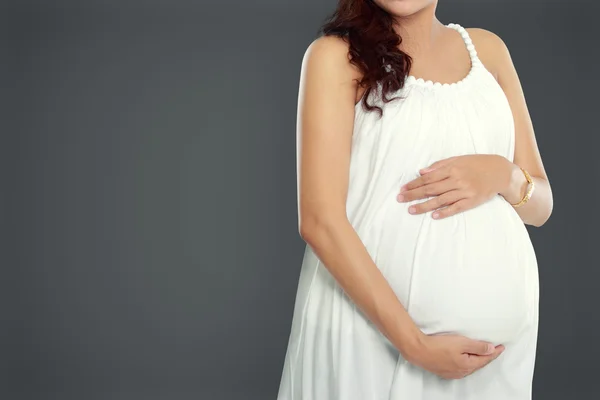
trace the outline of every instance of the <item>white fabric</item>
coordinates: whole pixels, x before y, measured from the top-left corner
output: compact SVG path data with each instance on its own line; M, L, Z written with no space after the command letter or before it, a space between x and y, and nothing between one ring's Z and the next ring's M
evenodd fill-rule
M462 154L499 154L512 161L514 150L514 123L508 102L501 87L480 61L466 30L457 24L448 24L462 35L471 57L471 70L465 78L453 84L441 84L408 77L405 88L399 92L405 99L383 104L373 93L372 100L383 106L385 115L380 120L376 112L368 113L357 103L353 137L347 210L348 217L373 259L413 319L425 333L452 332L506 346L505 352L489 365L462 380L446 380L406 362L388 340L351 301L308 245L305 250L298 286L290 336L277 400L530 400L536 348L539 291L537 261L526 227L513 207L499 195L477 207L441 220L431 219L431 212L419 215L408 214L408 207L423 200L401 203L395 200L401 185L419 176L419 170L438 160Z

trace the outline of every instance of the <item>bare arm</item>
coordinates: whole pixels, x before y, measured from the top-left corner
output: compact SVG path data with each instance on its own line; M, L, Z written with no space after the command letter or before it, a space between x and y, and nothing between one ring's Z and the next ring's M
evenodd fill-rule
M470 31L479 42L481 51L480 57L486 66L495 77L505 93L512 111L515 125L515 154L513 163L507 163L510 177L507 187L500 194L513 204L521 200L525 193L528 183L519 167L522 167L529 172L535 184L535 188L530 200L521 207L515 209L525 223L539 227L545 223L551 215L553 207L553 197L549 181L545 171L535 137L533 126L519 78L507 47L500 37L489 31L473 27Z
M355 79L359 78L359 72L348 62L347 45L340 38L322 37L310 45L303 59L298 106L297 145L299 209L299 227L300 233L342 288L360 309L396 347L405 359L443 377L462 377L487 364L503 351L502 345L495 348L487 343L458 336L449 336L432 338L423 334L410 317L383 275L375 264L347 217L346 206L355 102L357 87Z
M300 234L311 247L348 295L392 343L401 351L414 347L420 332L375 264L347 218L346 204L349 175L350 151L354 117L354 108L357 85L353 79L358 77L357 72L347 61L347 47L339 38L323 37L312 43L303 60L298 107L298 123L297 127L299 218Z

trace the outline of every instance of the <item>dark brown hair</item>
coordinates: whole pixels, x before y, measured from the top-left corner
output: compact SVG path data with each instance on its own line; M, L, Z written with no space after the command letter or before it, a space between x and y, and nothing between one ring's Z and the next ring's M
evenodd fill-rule
M408 74L412 61L409 55L398 48L402 40L393 28L393 17L371 0L339 0L337 7L333 14L329 16L319 31L319 35L331 35L341 37L349 43L350 62L359 68L362 73L362 77L358 84L366 89L361 100L365 109L369 111L376 110L381 117L383 112L381 107L369 104L367 100L371 92L377 89L378 82L382 84L381 99L385 104L395 98L389 98L389 95L403 87L405 78Z

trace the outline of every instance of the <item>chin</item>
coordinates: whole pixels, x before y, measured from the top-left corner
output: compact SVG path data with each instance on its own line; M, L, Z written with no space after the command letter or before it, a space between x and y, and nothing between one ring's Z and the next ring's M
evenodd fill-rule
M374 0L375 3L390 14L397 17L407 17L415 14L436 2L436 0Z

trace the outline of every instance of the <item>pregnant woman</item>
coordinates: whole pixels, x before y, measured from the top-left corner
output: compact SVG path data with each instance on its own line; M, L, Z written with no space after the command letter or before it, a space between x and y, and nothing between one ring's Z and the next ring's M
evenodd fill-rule
M520 82L504 42L488 30L441 23L435 16L437 0L341 0L335 13L323 28L323 35L308 46L302 65L298 111L298 177L300 234L307 244L300 274L290 336L277 400L531 400L538 322L538 272L536 256L525 225L542 226L552 213L552 193L540 156Z

